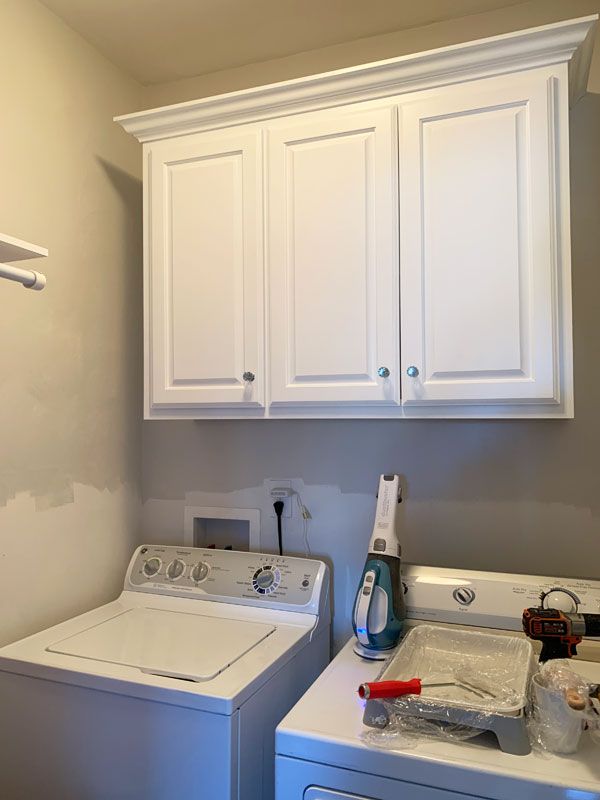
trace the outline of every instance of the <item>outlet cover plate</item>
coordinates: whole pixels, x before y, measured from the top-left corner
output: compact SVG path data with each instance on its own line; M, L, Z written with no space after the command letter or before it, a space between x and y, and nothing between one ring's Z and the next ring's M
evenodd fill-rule
M292 479L267 479L264 484L266 492L271 501L270 514L271 517L275 518L275 513L272 504L277 498L271 498L271 492L272 490L280 487L292 490L294 488ZM281 498L284 502L283 518L291 518L293 515L294 504L298 503L293 495L289 497Z

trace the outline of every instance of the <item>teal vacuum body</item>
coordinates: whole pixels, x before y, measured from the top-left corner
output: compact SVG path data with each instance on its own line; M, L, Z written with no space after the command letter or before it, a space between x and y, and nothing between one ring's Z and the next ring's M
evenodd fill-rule
M357 641L354 648L358 655L371 659L382 659L387 657L390 649L395 647L402 631L405 614L404 594L401 578L401 550L396 534L397 506L401 499L398 475L383 475L380 479L375 524L369 545L369 549L354 603L353 626Z

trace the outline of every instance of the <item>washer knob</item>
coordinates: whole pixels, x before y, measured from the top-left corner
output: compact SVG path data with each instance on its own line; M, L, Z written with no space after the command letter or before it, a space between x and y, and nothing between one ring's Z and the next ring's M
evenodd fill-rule
M166 570L166 574L168 578L172 580L176 580L182 576L186 566L184 562L179 559L174 559L168 566Z
M267 565L257 569L252 578L252 586L255 592L259 594L270 594L278 588L281 578L281 574L278 568Z
M152 577L158 573L160 569L162 563L160 558L156 557L152 557L144 563L143 572L146 577Z
M270 570L266 571L262 570L256 578L256 582L258 586L263 589L268 589L274 583L275 579L274 573Z
M191 571L191 576L192 580L198 583L204 581L208 575L209 569L208 565L203 562L197 562L193 567Z

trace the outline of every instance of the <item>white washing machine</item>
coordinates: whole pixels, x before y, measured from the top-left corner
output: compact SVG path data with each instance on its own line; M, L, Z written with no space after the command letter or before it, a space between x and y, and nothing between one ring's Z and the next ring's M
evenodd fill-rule
M401 750L379 749L362 740L364 703L357 696L358 685L376 679L383 662L368 662L355 655L350 641L277 728L276 737L276 800L473 800L480 798L495 800L600 800L600 746L585 734L579 752L570 756L555 756L547 754L512 755L501 750L495 737L489 731L467 742L425 740ZM494 632L520 630L523 607L538 605L540 592L559 585L571 590L581 601L580 611L596 613L600 612L600 582L414 567L407 568L405 575L407 606L412 625L420 620L443 624L493 628ZM600 642L587 641L578 646L580 657L571 664L592 683L600 683Z
M116 601L0 649L0 797L10 800L54 799L71 800L263 800L273 797L274 727L329 662L330 637L329 578L327 567L320 561L253 553L146 545L136 550L126 573L124 590Z

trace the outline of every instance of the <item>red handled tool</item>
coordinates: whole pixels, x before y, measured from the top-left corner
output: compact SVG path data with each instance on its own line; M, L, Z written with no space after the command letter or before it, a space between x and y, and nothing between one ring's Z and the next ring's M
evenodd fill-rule
M422 687L441 686L449 686L456 685L456 681L444 681L438 682L422 681L418 677L407 681L392 680L388 681L373 682L361 684L358 689L358 693L360 697L367 700L372 699L391 698L398 697L409 694L421 695Z

